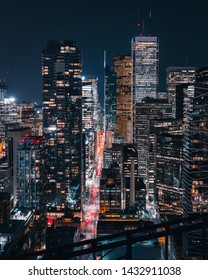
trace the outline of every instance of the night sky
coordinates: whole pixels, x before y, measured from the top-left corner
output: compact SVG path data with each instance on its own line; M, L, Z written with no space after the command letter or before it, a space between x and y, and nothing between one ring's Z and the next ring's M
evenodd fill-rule
M9 68L6 80L9 86L9 95L16 97L18 101L42 101L41 90L42 85L41 74L41 50L46 47L47 41L51 39L64 40L75 40L83 54L83 75L97 75L99 79L100 98L102 97L103 69L103 51L107 50L108 64L112 64L112 56L122 54L130 54L131 38L140 33L137 26L138 10L147 16L150 9L152 13L152 34L159 37L160 90L165 91L166 66L192 66L201 67L208 64L208 1L202 0L193 1L183 0L168 1L158 0L141 1L131 0L124 1L110 0L101 1L89 0L18 0L7 0L1 1L0 32L0 72L1 78Z

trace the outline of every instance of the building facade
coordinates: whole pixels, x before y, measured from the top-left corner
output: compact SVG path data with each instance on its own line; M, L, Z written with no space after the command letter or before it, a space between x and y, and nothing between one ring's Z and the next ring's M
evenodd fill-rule
M105 71L105 131L115 131L116 127L116 74L113 68L111 68L107 65L106 64Z
M122 140L123 142L128 143L132 143L132 96L131 92L132 72L132 63L130 55L122 55L113 57L114 63L114 68L116 75L116 132Z
M46 200L46 191L47 179L46 173L45 142L45 138L40 136L23 136L19 141L17 153L17 198L18 202L17 204L19 209L35 210L36 211L42 210L45 208Z
M155 151L156 171L155 175L156 183L156 194L157 201L159 208L160 216L165 215L182 215L183 211L182 206L183 189L182 188L182 176L183 154L183 129L182 120L171 120L167 121L163 121L159 122L155 125Z
M47 46L43 51L42 56L42 69L43 91L43 133L46 138L47 147L46 151L49 163L47 172L49 181L47 193L48 195L48 207L60 211L67 208L73 210L73 209L80 210L82 177L82 82L81 78L82 72L82 62L81 53L74 41L50 41Z
M172 114L171 105L167 103L167 100L146 98L142 103L137 103L135 110L136 121L135 126L135 142L137 143L138 159L138 175L143 178L143 180L147 187L147 193L148 197L155 198L156 193L155 182L155 173L156 169L155 162L155 141L154 126L159 120L170 118Z
M158 88L158 51L159 47L158 46L158 38L150 36L146 37L147 36L142 36L138 37L133 37L131 47L132 55L132 101L134 109L133 110L133 142L136 143L136 138L135 129L136 125L135 106L137 103L141 103L144 98L148 97L153 98L157 98Z
M172 112L174 119L176 116L176 89L177 85L192 83L195 83L195 67L168 67L166 71L166 83L168 98L170 104L171 102L172 106Z
M208 212L208 141L207 143L208 135L208 68L204 67L196 71L196 84L188 87L187 95L185 98L185 115L184 117L185 123L183 147L184 158L183 171L183 179L182 184L184 193L183 202L183 216L193 215L196 213ZM185 233L184 235L183 242L183 257L186 259L200 259L202 254L203 238L201 232L197 231Z

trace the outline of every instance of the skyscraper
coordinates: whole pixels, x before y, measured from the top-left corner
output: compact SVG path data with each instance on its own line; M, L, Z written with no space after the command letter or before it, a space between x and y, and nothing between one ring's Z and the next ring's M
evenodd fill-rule
M43 99L43 132L46 139L47 146L48 168L48 178L49 182L48 187L48 206L56 209L57 211L66 209L66 205L68 209L80 209L80 202L82 163L82 82L81 78L82 72L82 64L81 53L74 41L50 41L47 46L43 51L42 56Z
M19 143L19 141L21 138L23 136L27 134L31 134L31 129L27 128L20 128L16 129L15 127L13 128L8 129L7 133L8 145L8 163L10 168L11 166L12 170L12 183L13 189L12 191L13 203L12 207L16 207L17 205L17 186L18 188L17 181L17 157L17 151Z
M156 122L163 119L170 118L172 113L171 109L171 105L167 103L167 100L146 98L142 103L137 103L135 106L135 125L134 129L135 133L135 143L137 143L138 159L138 173L139 177L142 177L147 187L147 195L151 197L155 197L155 143L154 126Z
M111 68L107 65L105 68L105 131L115 131L116 127L116 74L113 68Z
M86 179L89 174L89 170L95 163L95 150L96 132L98 125L98 95L97 78L86 78L86 80L83 76L82 87L82 121L83 143L83 171L85 175L85 181L86 183Z
M119 55L121 56L116 56L113 58L114 62L114 68L116 75L116 133L125 141L123 142L132 143L132 104L131 85L132 79L131 81L132 73L132 67L131 56L127 55Z
M158 91L158 38L150 36L142 36L138 37L134 37L132 40L132 66L133 70L132 83L132 98L134 110L133 119L133 140L136 144L135 133L136 118L135 113L135 104L140 103L145 97L156 98Z
M95 77L91 77L84 78L83 76L82 83L82 122L83 132L90 132L94 131L98 124L98 89L97 80L99 80Z
M172 113L173 117L176 117L176 89L177 85L185 84L190 83L194 83L195 81L195 67L168 67L166 71L166 81L167 91L169 103L173 104L172 105Z
M208 77L208 67L204 67L196 71L196 84L188 87L187 95L185 98L186 103L184 108L185 112L185 118L184 116L185 125L183 147L184 160L183 169L183 177L182 184L184 193L183 204L183 212L184 216L192 215L196 213L208 212L208 140ZM200 259L203 245L203 238L200 231L186 233L183 240L183 253L185 259Z
M155 182L157 190L157 200L159 208L160 215L164 214L177 215L182 215L182 196L183 192L182 187L182 179L183 147L182 138L183 140L182 120L170 120L165 121L161 120L155 126L155 150L156 172L156 178Z
M149 36L148 37L144 36L134 37L132 40L132 56L133 78L133 85L132 83L133 91L133 99L134 103L141 102L143 98L148 97L156 98L158 90L158 38Z

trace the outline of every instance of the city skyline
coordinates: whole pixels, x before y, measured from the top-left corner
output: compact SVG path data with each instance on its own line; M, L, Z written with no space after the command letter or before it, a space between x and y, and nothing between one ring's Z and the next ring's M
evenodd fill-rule
M49 39L66 40L75 40L83 55L83 74L99 76L100 101L103 101L103 51L107 51L107 63L112 65L112 57L116 55L130 54L131 39L135 36L139 35L138 20L143 23L142 14L145 15L145 27L148 20L149 11L152 10L151 30L153 35L158 36L160 44L159 57L159 91L165 91L166 66L194 66L198 68L206 65L206 51L208 43L205 37L207 21L205 15L207 3L199 1L203 5L191 3L187 1L175 1L171 8L165 1L138 1L130 0L126 8L126 4L115 1L108 1L96 3L92 1L85 2L81 0L74 3L63 0L59 2L60 12L57 12L56 1L37 1L33 4L23 1L19 2L9 1L2 4L3 14L1 18L1 39L0 58L1 62L0 77L6 76L6 80L9 86L9 95L16 97L18 101L41 101L41 88L42 84L41 69L41 51ZM203 41L202 45L197 43Z
M208 67L205 51L208 46L205 34L207 25L205 11L208 5L199 0L198 4L176 1L168 4L162 0L148 2L129 0L128 4L108 1L95 3L91 0L86 3L82 0L71 3L67 0L45 0L41 6L39 1L29 4L24 0L18 5L4 3L3 21L6 17L0 50L0 259L56 259L97 260L114 259L201 260L208 259L207 243L208 239ZM9 29L14 22L15 28Z

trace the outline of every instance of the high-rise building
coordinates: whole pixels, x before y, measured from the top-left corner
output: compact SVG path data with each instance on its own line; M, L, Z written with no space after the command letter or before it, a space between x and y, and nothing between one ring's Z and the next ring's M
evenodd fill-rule
M96 135L96 131L98 127L98 95L97 78L84 78L83 76L82 81L82 122L83 144L83 165L84 179L85 177L84 184L85 184L89 171L95 163L95 151L96 147L95 143Z
M141 102L143 98L148 97L155 98L157 97L158 89L158 38L150 36L146 37L147 36L142 36L138 37L134 37L132 40L132 53L133 81L132 86L133 100L133 104Z
M10 216L7 213L11 214L10 213L11 210L12 212L13 206L13 201L14 197L13 192L13 169L8 163L7 157L4 157L0 159L0 200L2 199L1 203L0 201L0 207L2 212L1 214L0 212L0 217L2 213L5 218L6 217ZM1 221L1 216L0 219ZM4 211L4 215L3 213Z
M183 147L184 158L183 171L183 177L182 184L184 193L183 202L183 212L184 216L193 215L196 213L208 212L208 133L208 67L204 67L196 71L196 84L188 87L187 96L185 96L185 115L184 119L185 123ZM184 234L183 243L183 255L185 259L200 259L202 255L203 237L200 230Z
M0 82L0 102L3 102L5 98L9 97L7 96L8 92L7 94L8 90L8 86L5 81L1 79Z
M14 128L10 128L7 132L8 146L8 154L7 152L8 158L8 166L13 169L12 170L11 172L12 174L12 184L13 188L12 193L13 203L13 207L16 207L17 203L17 160L17 151L19 143L19 141L21 138L23 136L31 134L31 129L27 128L17 128L19 129Z
M18 209L37 210L44 210L46 203L46 197L45 199L47 181L46 183L46 174L45 143L45 138L40 136L23 136L19 141L17 156L17 191Z
M121 177L119 168L112 166L108 169L103 169L102 172L100 184L100 211L101 213L110 212L119 213L121 210Z
M67 208L79 210L81 201L82 169L82 81L81 77L82 73L82 62L81 53L74 41L50 41L47 46L43 51L42 56L43 101L43 133L46 138L47 148L47 155L49 164L47 172L48 176L48 206L59 211Z
M158 53L159 49L158 44L158 38L150 36L141 36L139 37L134 37L132 40L132 44L131 48L132 54L132 92L133 114L133 119L132 117L133 125L133 142L136 143L136 137L135 133L136 123L135 106L137 103L141 103L144 98L148 97L152 98L156 98L158 93Z
M136 184L138 176L138 159L137 150L135 146L131 144L126 144L128 145L123 145L122 158L122 172L124 181L123 186L123 192L124 208L129 208L133 207L133 209L136 205Z
M160 216L165 215L182 215L182 198L183 194L182 183L182 175L183 153L183 129L182 120L167 120L165 121L159 121L155 126L155 152L156 170L155 175L156 193L157 203L159 207Z
M21 127L28 128L30 128L33 135L36 136L40 136L43 134L42 129L42 105L41 107L38 103L30 102L21 102L23 103L18 103L16 104L18 117L21 124Z
M116 132L123 141L127 143L132 143L132 96L131 92L132 74L132 63L130 55L121 55L113 57L114 63L114 68L116 75Z
M158 120L170 118L172 114L171 105L167 103L167 100L146 98L142 103L137 103L135 106L135 113L136 121L134 130L135 132L135 143L137 144L138 158L138 176L143 178L143 180L147 187L147 192L148 198L150 195L153 199L156 195L155 190L155 144L154 125Z
M173 104L172 105L172 112L174 119L176 116L176 89L177 85L192 83L196 82L195 81L195 67L168 67L166 71L166 83L168 98L169 103Z
M19 127L20 121L17 112L16 102L14 98L5 98L4 100L0 102L0 139L1 151L3 148L3 152L5 152L7 148L7 130L9 126L18 125Z
M105 68L105 131L115 131L116 127L116 74L113 68L111 68L107 65Z

